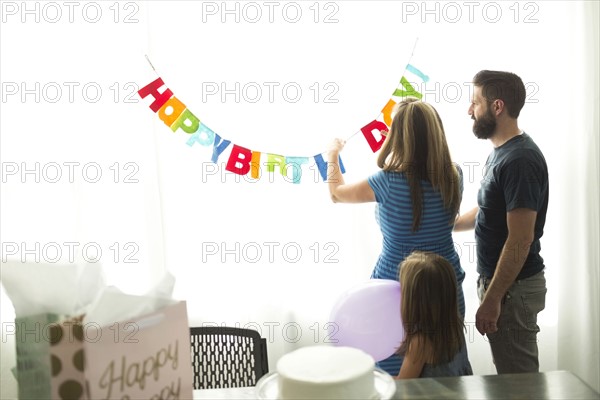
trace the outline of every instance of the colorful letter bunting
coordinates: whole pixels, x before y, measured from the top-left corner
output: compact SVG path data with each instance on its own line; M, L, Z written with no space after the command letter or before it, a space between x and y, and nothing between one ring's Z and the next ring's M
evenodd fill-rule
M190 146L199 145L213 148L211 161L216 164L220 156L230 147L231 141L223 138L203 123L165 85L160 77L138 91L139 96L143 99L150 96L154 99L149 108L174 132L181 130L189 135L186 144ZM308 165L312 158L323 180L327 178L327 163L323 157L322 153L310 157L288 156L270 153L259 152L237 144L232 144L226 163L226 170L239 175L249 175L252 179L260 178L260 161L263 159L269 173L280 172L284 177L288 177L288 170L291 169L291 182L298 184L301 180L303 165ZM383 108L378 118L366 124L360 130L374 154L380 149L386 137L380 133L388 130L391 125L392 119L391 113L397 102L406 97L413 97L422 98L422 94L415 88L416 80L410 81L403 75L398 86L394 91L392 97ZM409 71L411 79L417 78L425 84L430 78L413 65L407 64L405 74ZM345 169L340 156L339 160L341 171L345 174Z

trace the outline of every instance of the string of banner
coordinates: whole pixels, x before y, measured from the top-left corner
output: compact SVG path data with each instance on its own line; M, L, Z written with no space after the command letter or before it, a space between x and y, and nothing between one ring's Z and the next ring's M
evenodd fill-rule
M174 132L180 130L189 135L186 142L188 146L198 145L212 148L211 162L217 164L220 157L232 143L221 136L202 122L194 113L168 89L162 79L159 77L138 91L138 95L143 99L150 96L154 99L149 108L158 115L159 119ZM290 167L292 172L289 181L297 184L301 182L302 172L302 166L307 165L313 160L323 181L327 179L327 163L323 157L323 152L310 157L287 156L253 150L237 144L233 144L226 162L226 170L235 174L244 176L248 175L253 179L260 179L260 163L262 159L269 173L273 173L277 167L284 177L288 177ZM375 119L365 125L358 131L352 135L348 139L361 132L373 152L378 152L386 138L380 132L389 130L392 120L392 112L398 98L415 97L422 100L422 94L413 87L416 78L425 83L429 80L428 76L410 63L412 58L412 53L411 58L406 66L399 83L389 100ZM342 173L346 171L340 156L340 166ZM153 64L148 60L155 72Z

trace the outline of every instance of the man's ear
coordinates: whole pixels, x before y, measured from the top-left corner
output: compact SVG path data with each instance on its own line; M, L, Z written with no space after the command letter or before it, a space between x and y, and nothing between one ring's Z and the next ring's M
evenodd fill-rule
M493 103L492 105L494 114L497 116L499 116L504 110L505 106L504 101L500 99L496 99Z

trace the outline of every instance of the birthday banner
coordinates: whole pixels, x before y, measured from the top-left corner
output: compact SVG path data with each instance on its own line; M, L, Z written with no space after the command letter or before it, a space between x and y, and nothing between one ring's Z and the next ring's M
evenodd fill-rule
M327 162L321 153L309 157L305 156L288 156L254 150L238 144L232 144L230 140L223 138L217 133L206 125L181 101L172 92L159 77L138 91L139 96L143 99L151 95L154 99L149 108L174 132L180 130L189 135L187 141L188 147L198 145L212 148L212 154L211 161L216 164L226 149L230 148L226 166L227 171L240 175L248 175L255 180L260 178L260 164L262 159L269 173L274 173L277 168L284 177L288 178L288 169L292 168L291 182L297 184L301 182L303 164L315 163L324 182L327 177ZM415 89L416 81L427 82L430 78L409 62L391 98L383 108L377 118L363 126L360 131L373 152L377 152L381 147L386 137L380 132L388 131L392 121L391 114L395 105L404 98L411 97L422 98L422 94ZM341 171L345 174L345 169L340 156L339 160Z

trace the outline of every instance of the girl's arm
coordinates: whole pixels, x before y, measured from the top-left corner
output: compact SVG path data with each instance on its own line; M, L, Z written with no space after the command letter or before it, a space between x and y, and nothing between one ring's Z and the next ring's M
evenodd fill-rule
M427 357L430 352L430 346L421 338L417 337L411 341L409 348L406 353L399 373L396 379L406 379L419 378L426 362Z
M340 169L339 162L339 155L345 144L344 140L335 139L331 145L328 153L327 180L330 195L333 202L354 203L374 202L376 200L374 192L367 180L352 184L346 184Z

